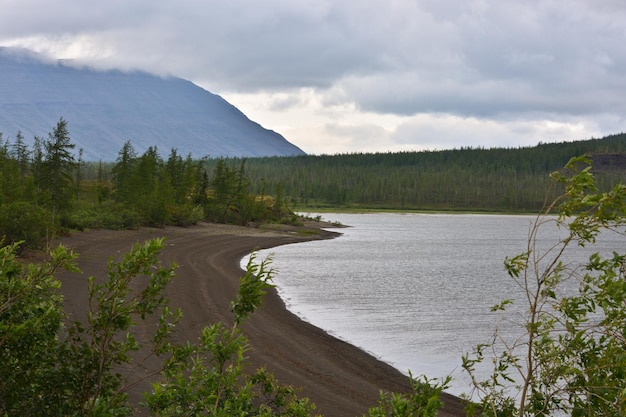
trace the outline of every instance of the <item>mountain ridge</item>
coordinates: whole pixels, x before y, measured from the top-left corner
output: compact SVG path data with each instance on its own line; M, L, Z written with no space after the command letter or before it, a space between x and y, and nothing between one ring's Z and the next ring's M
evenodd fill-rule
M46 138L61 117L65 119L73 142L84 151L84 160L114 161L125 142L130 141L139 153L151 146L156 146L159 152L168 152L175 147L180 155L192 154L195 158L210 157L244 157L305 155L303 151L276 132L264 128L244 115L241 111L221 97L181 78L175 77L163 77L139 71L103 70L72 66L61 60L48 60L31 51L0 47L0 132L12 138L20 131L29 145L35 136Z

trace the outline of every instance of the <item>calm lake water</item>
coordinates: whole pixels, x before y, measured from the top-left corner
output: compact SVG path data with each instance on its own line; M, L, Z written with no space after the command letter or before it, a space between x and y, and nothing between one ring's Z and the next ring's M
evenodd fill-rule
M519 297L520 293L504 269L504 258L524 252L533 216L442 214L322 214L324 220L335 221L352 227L336 229L344 234L336 239L287 245L259 252L259 260L271 254L276 272L275 283L288 308L303 319L391 364L403 372L410 370L415 375L424 374L431 378L452 375L454 379L450 392L457 394L469 391L468 378L461 370L461 356L477 344L490 341L499 316L490 312L490 307L506 298ZM623 250L625 243L622 237L615 235L604 243L603 250ZM545 245L556 242L559 232L554 228L542 238Z

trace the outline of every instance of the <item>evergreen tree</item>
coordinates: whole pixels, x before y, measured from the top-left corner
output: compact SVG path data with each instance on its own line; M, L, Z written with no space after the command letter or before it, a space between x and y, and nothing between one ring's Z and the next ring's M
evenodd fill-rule
M49 134L49 138L44 144L45 151L42 169L44 175L40 179L49 193L49 202L53 210L64 210L70 207L71 201L71 193L76 163L75 159L71 151L75 148L75 144L71 143L71 141L67 127L67 121L61 118L52 133Z
M108 200L110 190L105 181L104 166L102 160L99 160L97 168L97 199L98 203L103 203L107 198Z
M113 194L116 201L123 203L131 204L135 193L136 184L134 182L134 172L137 162L137 154L130 141L126 141L119 153L115 165L112 170L113 180Z
M188 198L195 186L197 165L193 161L190 154L185 160L180 156L174 147L171 151L165 166L172 187L174 192L174 199L177 204L184 204L188 203Z
M239 181L237 171L229 167L224 158L218 160L213 173L211 184L214 190L214 200L213 221L224 223L228 222L229 212L233 207L237 196L237 192Z
M171 203L173 199L173 194L171 185L169 179L165 173L164 163L158 152L156 147L150 146L138 160L136 169L134 172L133 182L136 186L134 198L137 202L139 210L148 224L160 226L168 222L169 214L166 206Z
M13 171L13 165L8 153L5 148L5 146L0 146L0 205L6 200L10 199L11 188L11 177L14 176L10 173ZM4 142L3 141L3 136L0 131L0 143Z
M80 192L81 186L83 179L84 174L83 173L83 169L85 162L83 159L83 152L84 152L83 148L79 148L79 155L77 163L75 165L75 175L76 197L76 201L80 200Z
M21 131L17 131L16 139L12 147L12 158L17 162L20 175L20 179L21 183L23 183L29 170L30 160L30 151L28 150L28 146L24 143L24 139Z
M40 199L43 191L43 168L44 162L43 141L40 137L34 136L33 150L31 156L31 170L38 195Z

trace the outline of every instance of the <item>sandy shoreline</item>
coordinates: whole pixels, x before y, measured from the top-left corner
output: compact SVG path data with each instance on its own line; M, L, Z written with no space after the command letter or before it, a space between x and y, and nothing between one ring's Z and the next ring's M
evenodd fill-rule
M176 338L195 341L202 327L220 321L230 322L229 304L236 294L239 278L242 274L239 263L242 257L257 249L265 249L285 244L333 237L334 233L320 230L318 224L308 225L320 233L302 233L288 228L279 230L207 224L202 224L189 228L147 228L131 231L95 231L79 232L59 240L80 254L79 265L84 274L60 273L67 310L78 319L87 311L87 276L106 276L107 258L116 258L129 250L134 243L158 237L166 237L166 245L160 260L178 263L177 276L166 291L171 307L181 307L184 316L177 328ZM360 416L367 412L369 406L375 405L380 391L406 392L410 389L408 378L396 369L361 350L330 335L287 311L276 291L270 291L263 304L245 325L245 331L250 343L248 354L252 367L265 366L283 383L301 388L300 396L308 397L317 407L317 411L327 417ZM439 415L463 416L461 405L456 397L445 396L446 408ZM138 378L156 368L158 364L148 361L140 368L132 371ZM150 387L139 383L130 394L135 397Z

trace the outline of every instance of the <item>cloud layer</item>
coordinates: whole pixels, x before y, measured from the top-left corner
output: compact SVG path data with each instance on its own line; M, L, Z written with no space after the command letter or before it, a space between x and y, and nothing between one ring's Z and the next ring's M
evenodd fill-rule
M530 0L522 2L514 0L343 0L234 0L227 2L200 0L155 1L149 0L113 0L93 3L80 0L0 0L0 44L26 47L59 58L70 58L85 64L105 68L139 69L187 78L228 99L261 124L279 131L307 152L323 153L445 148L459 146L524 146L542 141L583 139L624 130L626 67L626 3L619 0Z

